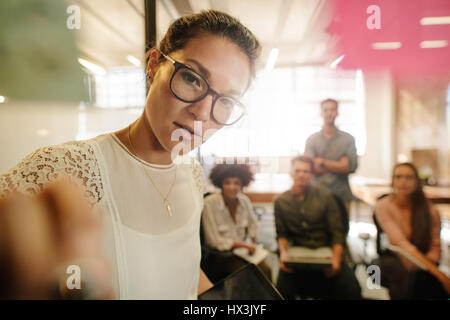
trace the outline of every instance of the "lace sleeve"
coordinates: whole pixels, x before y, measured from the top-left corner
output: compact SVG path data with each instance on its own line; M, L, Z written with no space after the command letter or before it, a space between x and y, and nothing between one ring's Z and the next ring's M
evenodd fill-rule
M203 169L199 162L192 158L191 167L192 165L192 170L195 182L199 192L202 197L207 191L206 183L204 175Z
M35 151L26 157L10 170L0 176L0 198L8 195L14 192L18 192L28 194L35 194L43 190L45 186L63 175L68 177L79 185L83 190L88 200L92 203L100 201L103 195L103 188L100 173L95 155L92 148L88 143L75 141L54 146L44 147Z

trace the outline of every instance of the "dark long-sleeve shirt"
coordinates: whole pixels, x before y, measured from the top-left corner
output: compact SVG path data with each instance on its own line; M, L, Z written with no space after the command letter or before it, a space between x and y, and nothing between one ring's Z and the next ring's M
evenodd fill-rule
M275 199L274 208L275 219L277 238L286 238L292 245L313 248L325 246L331 246L335 244L344 244L345 236L342 218L337 205L331 193L322 186L311 185L306 189L304 198L301 202L298 197L290 190L285 192Z

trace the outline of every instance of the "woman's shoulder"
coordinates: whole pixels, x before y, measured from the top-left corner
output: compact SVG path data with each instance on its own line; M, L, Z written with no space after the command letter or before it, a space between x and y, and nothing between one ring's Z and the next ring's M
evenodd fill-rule
M207 192L207 188L204 173L203 168L199 162L194 158L187 155L185 156L180 157L175 161L180 165L185 166L187 167L189 171L191 171L197 188L202 197Z
M238 199L242 202L247 204L251 204L251 200L250 199L247 195L242 192L241 191L238 195Z
M84 141L71 141L55 145L47 146L39 148L25 157L15 166L0 176L0 195L7 195L13 192L19 192L33 194L42 191L45 186L63 176L68 177L84 188L88 194L90 202L97 202L102 197L101 179L96 157L93 149L88 140Z
M9 174L14 174L21 170L25 170L30 171L34 169L41 170L46 168L52 172L59 169L67 169L71 167L76 167L91 161L95 161L95 155L92 146L86 141L70 141L64 143L42 147L37 149L29 154L24 158L15 166L8 171Z
M436 206L428 199L427 198L427 202L430 214L433 217L431 218L440 219L439 211L438 210Z
M204 203L210 205L216 205L222 202L223 201L222 194L220 193L212 193L210 194L204 198Z
M380 212L378 211L383 210L391 208L394 206L392 199L392 195L390 194L385 194L377 199L375 205L374 210L375 208L375 212Z

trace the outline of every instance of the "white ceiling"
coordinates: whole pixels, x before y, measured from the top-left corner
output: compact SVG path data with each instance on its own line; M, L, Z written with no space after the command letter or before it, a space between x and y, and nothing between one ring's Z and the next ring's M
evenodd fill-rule
M331 17L330 9L326 4L326 0L169 0L157 0L156 14L158 39L160 39L172 20L185 13L197 12L203 9L216 9L224 11L238 18L256 34L263 47L261 65L267 60L268 54L273 47L280 49L277 65L313 64L330 62L336 58L332 52L334 42L325 31ZM144 12L144 0L74 0L70 2L80 6L81 12L81 28L77 33L80 56L106 68L118 66L131 66L126 57L130 55L143 59L145 33Z

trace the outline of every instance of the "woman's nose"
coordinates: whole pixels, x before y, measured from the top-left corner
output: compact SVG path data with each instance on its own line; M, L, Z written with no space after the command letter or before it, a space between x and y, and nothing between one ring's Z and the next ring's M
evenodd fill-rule
M199 101L191 104L188 108L189 111L195 116L195 120L202 121L204 122L209 120L210 118L211 111L213 99L212 95L207 95L206 97Z

